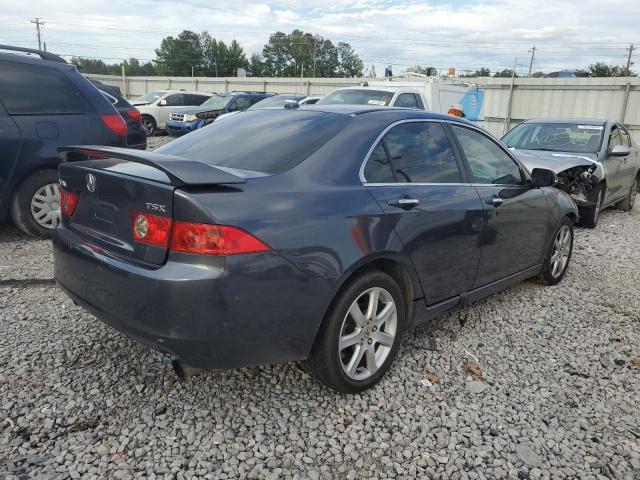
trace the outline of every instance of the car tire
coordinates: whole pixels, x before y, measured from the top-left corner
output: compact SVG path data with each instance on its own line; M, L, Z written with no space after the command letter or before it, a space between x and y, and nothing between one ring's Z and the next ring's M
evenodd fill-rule
M142 115L141 120L143 129L145 130L147 137L153 136L157 131L157 124L155 120L152 116L148 115Z
M638 190L638 176L636 176L631 187L629 192L626 198L617 203L616 204L616 208L624 211L628 211L632 210L635 203L636 197Z
M55 229L60 222L59 176L57 170L46 169L38 171L29 176L21 183L13 194L10 206L10 214L13 221L21 230L30 235L45 238L51 238Z
M309 358L304 363L304 367L318 380L326 386L341 393L358 393L375 385L383 376L389 368L397 353L406 324L404 298L400 288L394 279L385 273L378 271L369 271L355 278L342 288L335 298L327 313ZM371 308L375 301L376 309Z
M580 212L581 220L581 225L587 228L595 228L599 219L600 214L604 198L604 194L605 190L604 185L600 184L594 192L594 197L596 198L596 202L593 206L582 208Z
M568 268L572 254L574 237L573 220L566 216L559 227L554 234L552 242L545 258L541 272L540 277L544 284L551 286L558 284L564 277Z

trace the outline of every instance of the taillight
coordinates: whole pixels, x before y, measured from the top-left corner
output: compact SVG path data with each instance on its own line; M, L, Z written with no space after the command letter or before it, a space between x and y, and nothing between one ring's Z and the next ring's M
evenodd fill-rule
M265 252L272 250L266 244L244 230L234 227L228 226L182 222L174 222L170 247L172 251L199 254L218 255L231 255Z
M133 237L136 242L165 248L168 247L171 230L172 220L168 218L139 212L131 212L131 221Z
M141 112L138 110L134 108L134 109L126 111L127 116L128 116L138 123L141 123Z
M125 120L118 114L114 114L112 115L101 115L101 120L109 129L115 133L120 136L127 136L127 128Z
M61 187L60 190L60 207L62 215L69 217L73 216L78 200L78 194L68 191Z

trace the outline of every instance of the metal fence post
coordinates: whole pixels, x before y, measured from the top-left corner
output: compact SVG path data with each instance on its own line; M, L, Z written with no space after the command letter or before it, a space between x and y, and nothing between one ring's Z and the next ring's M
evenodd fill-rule
M512 100L515 86L514 84L515 80L512 76L512 81L511 81L508 100L507 109L505 117L503 130L503 134L506 134L509 128L511 120Z
M623 101L622 109L621 112L620 121L624 126L625 122L626 112L628 104L629 96L630 94L631 82L627 82L626 86L625 95Z
M148 79L145 79L145 94L148 93Z

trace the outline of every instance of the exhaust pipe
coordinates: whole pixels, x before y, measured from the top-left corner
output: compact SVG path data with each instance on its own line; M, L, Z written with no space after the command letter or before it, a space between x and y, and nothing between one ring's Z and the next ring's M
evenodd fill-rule
M201 374L205 369L193 367L186 364L169 355L165 355L163 358L163 363L171 365L172 368L179 379L183 380L187 378Z

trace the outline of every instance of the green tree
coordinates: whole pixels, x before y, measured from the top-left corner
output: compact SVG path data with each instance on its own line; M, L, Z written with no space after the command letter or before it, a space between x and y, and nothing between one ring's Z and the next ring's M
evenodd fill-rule
M534 78L543 78L547 75L543 72L539 71L531 74L531 77Z
M102 59L93 59L78 57L72 57L71 63L77 67L80 72L88 74L104 74L118 75L121 74L119 64L112 64L114 65L106 64Z
M625 67L619 66L618 65L612 66L606 64L602 62L598 62L589 66L589 72L592 77L614 77L637 76Z
M152 76L156 74L155 67L151 62L147 62L143 64L136 58L130 58L129 60L125 60L121 65L124 65L125 69L126 75L131 76Z
M467 78L486 77L490 77L491 75L490 69L485 67L482 67L471 73L461 75L462 78Z
M160 48L156 49L157 65L158 72L162 75L185 76L191 76L192 71L192 67L201 68L203 63L203 51L200 37L197 33L187 30L183 30L177 37L169 36L164 38L161 42Z
M406 72L417 73L428 76L437 76L438 74L438 70L434 67L426 66L424 67L420 65L409 66L405 71Z
M338 76L346 78L353 77L359 77L363 76L364 64L355 51L348 43L339 42L337 46L338 58L339 63L338 72Z
M361 60L350 45L346 43L339 43L337 47L329 40L319 35L314 35L299 30L295 30L289 34L279 31L270 35L269 40L265 45L260 56L253 56L251 62L251 71L255 76L260 69L260 75L288 77L309 76L325 77L342 76L362 76L363 65Z
M514 71L510 69L504 69L501 71L497 72L492 76L499 78L511 78L515 76L517 79L518 75L516 73L514 76Z
M263 76L264 66L264 62L262 57L258 54L252 54L250 59L249 70L252 76Z

